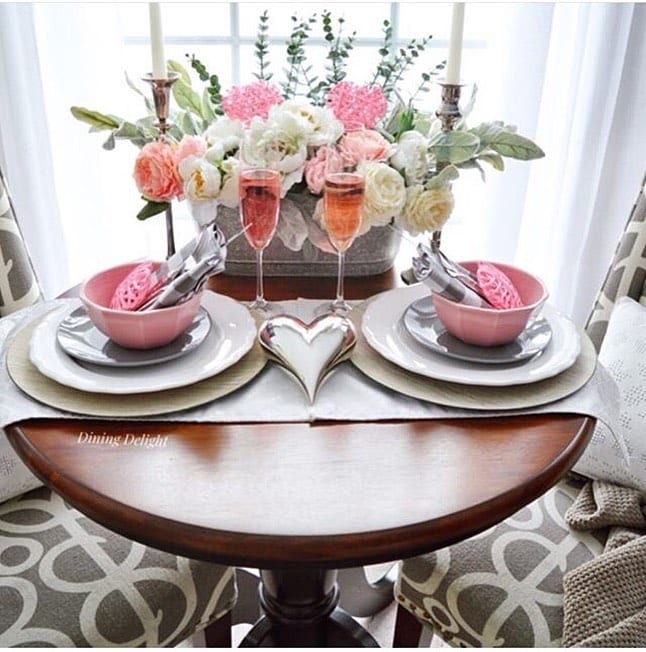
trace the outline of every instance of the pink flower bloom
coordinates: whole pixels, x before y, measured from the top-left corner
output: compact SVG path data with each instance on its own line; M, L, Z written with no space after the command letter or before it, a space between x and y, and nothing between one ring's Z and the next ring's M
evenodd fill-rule
M334 172L341 171L343 167L343 161L341 157L334 148L329 148L323 145L317 151L315 156L306 162L304 174L307 186L310 191L314 194L321 194L323 190L325 177L326 172Z
M182 161L189 156L193 155L201 158L206 153L206 144L201 137L185 135L179 143L175 155L176 163L178 168Z
M182 195L182 186L177 167L175 156L176 147L165 141L147 143L141 150L136 159L133 176L137 187L141 194L148 200L159 202L167 202Z
M372 129L385 114L387 109L386 99L382 91L379 87L371 85L360 86L351 82L343 81L336 84L327 95L326 104L333 112L336 118L342 122L346 131L350 131L362 128Z
M345 161L351 165L356 165L363 161L383 161L387 159L389 154L390 146L387 140L377 132L373 130L359 130L347 133L343 136L339 144L339 148Z
M282 103L283 98L279 90L273 85L265 81L258 81L246 85L233 87L222 99L222 107L228 118L239 120L247 126L256 115L266 121L272 106Z

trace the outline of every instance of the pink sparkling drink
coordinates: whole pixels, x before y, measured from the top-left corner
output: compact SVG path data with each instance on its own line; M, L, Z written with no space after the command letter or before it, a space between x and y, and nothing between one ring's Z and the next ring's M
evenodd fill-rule
M351 245L355 238L361 222L361 213L364 195L364 180L362 175L354 173L338 172L326 174L324 189L324 217L326 230L333 245L339 252L345 252Z
M277 225L280 206L280 175L278 171L267 169L250 169L241 171L239 180L240 200L240 214L243 227L246 228L245 235L250 245L256 250L263 249L267 246L273 237Z

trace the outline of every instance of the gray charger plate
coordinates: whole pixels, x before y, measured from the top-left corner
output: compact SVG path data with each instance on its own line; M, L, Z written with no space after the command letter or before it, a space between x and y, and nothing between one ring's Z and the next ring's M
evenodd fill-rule
M536 319L512 342L505 345L490 347L483 347L465 343L448 333L437 315L430 296L426 296L411 303L403 315L403 321L407 330L414 339L434 352L453 358L471 362L486 364L509 364L529 359L543 351L551 341L552 331L550 324L545 318Z
M123 367L134 367L157 364L178 358L192 351L204 341L211 328L211 320L207 311L201 306L194 320L187 330L170 343L161 347L145 350L127 349L116 344L93 325L84 307L80 306L67 315L61 322L57 330L57 341L67 354L78 360L104 366Z

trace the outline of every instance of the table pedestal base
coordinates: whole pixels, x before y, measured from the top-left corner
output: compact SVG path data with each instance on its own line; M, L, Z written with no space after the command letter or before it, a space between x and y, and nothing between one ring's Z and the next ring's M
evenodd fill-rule
M261 570L260 604L264 614L255 624L241 643L239 647L378 647L377 641L347 613L338 607L339 595L336 570Z

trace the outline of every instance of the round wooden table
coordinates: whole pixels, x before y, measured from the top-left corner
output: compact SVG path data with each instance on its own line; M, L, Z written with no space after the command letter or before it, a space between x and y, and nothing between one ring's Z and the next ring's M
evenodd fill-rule
M322 643L333 647L372 643L366 632L337 607L336 569L404 558L449 545L495 524L546 491L572 465L588 441L592 420L576 416L534 417L397 423L216 425L179 423L32 421L8 429L10 439L25 461L45 482L90 518L134 540L177 554L225 564L262 569L261 602L265 615L245 639L245 644L318 646ZM95 435L96 444L84 433Z
M87 516L118 533L151 546L188 557L261 570L260 601L264 614L242 642L246 646L345 646L377 645L367 632L338 607L337 569L400 559L428 552L464 539L495 524L547 491L575 462L589 440L594 420L575 415L543 415L521 417L366 423L264 424L206 424L150 421L118 422L87 420L34 420L8 427L8 437L23 459L46 483Z

